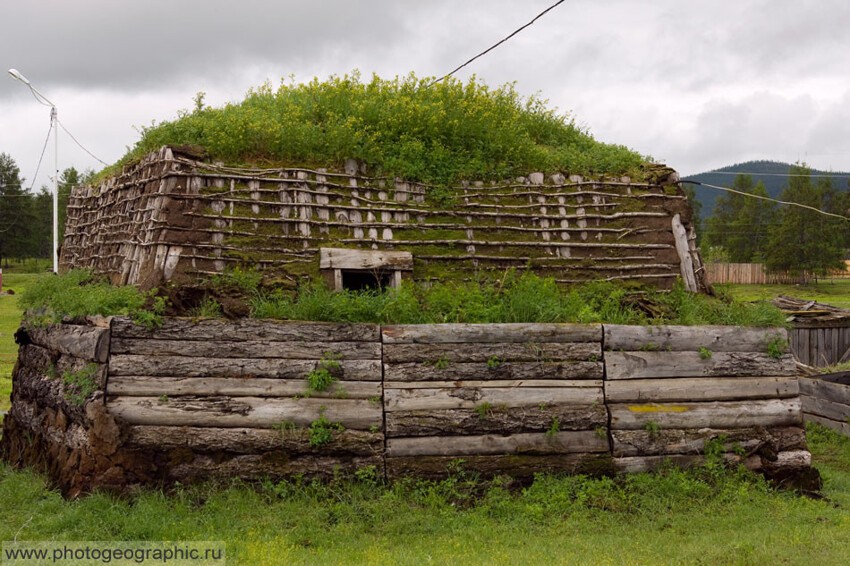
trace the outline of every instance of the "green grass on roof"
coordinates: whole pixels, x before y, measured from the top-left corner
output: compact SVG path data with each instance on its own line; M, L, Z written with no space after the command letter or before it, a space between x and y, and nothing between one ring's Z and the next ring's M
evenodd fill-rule
M248 92L243 101L218 108L203 107L203 94L199 93L194 111L181 111L175 120L142 128L142 138L117 165L127 164L164 145L194 144L204 147L212 159L232 164L261 164L338 167L349 157L365 162L373 175L392 175L435 185L447 185L463 180L501 180L536 171L591 175L637 175L639 165L649 159L623 146L599 143L569 116L547 107L544 99L520 96L512 83L494 89L473 77L467 83L451 78L433 85L431 78L417 78L414 74L387 80L375 76L365 83L357 71L350 75L330 77L327 81L313 80L307 84L283 83L276 91L269 82Z

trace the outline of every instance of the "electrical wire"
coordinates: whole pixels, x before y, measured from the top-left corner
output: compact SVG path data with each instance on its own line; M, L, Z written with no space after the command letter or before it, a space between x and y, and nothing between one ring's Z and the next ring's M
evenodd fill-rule
M30 186L26 191L31 192L33 188L41 166L43 158L45 154L46 150L50 137L51 132L53 129L53 123L51 118L51 123L47 134L41 154L39 158L35 173L32 179L32 182Z
M810 210L823 215L838 218L844 220L850 221L848 217L820 210L811 206L798 203L785 201L741 191L727 187L723 187L702 182L684 179L679 182L702 186L733 193L762 200L773 202L784 205L797 207Z
M536 22L540 18L553 9L564 2L566 0L560 0L547 8L530 21L484 51L476 55L443 76L431 82L428 86L432 86L437 83L451 76L458 71L471 63L477 59L485 55L497 47L506 42L519 33Z
M803 174L781 173L763 173L742 171L740 172L716 171L711 171L709 172L701 173L697 175L749 175L755 177L761 176L794 177L830 178L850 178L850 173L822 174Z
M63 130L78 146L90 156L105 166L108 166L108 163L107 163L96 156L92 153L86 148L77 140L57 117L56 120L57 122Z

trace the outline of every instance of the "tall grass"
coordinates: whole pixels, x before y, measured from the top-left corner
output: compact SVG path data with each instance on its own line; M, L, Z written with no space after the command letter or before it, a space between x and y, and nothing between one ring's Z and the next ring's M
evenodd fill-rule
M431 78L418 78L413 74L388 80L375 76L364 82L356 71L351 74L303 84L283 84L275 90L269 82L248 92L243 101L218 108L204 107L199 97L194 112L181 111L177 119L142 129L142 140L117 164L121 166L165 144L196 144L204 147L212 158L233 163L258 163L337 166L347 158L357 158L369 165L374 173L393 175L442 186L463 179L503 179L535 171L564 171L581 174L636 174L644 157L624 147L597 142L568 116L546 107L546 101L534 96L522 97L512 83L493 89L473 77L467 83L451 78L431 86Z
M252 316L258 318L399 324L428 323L566 322L624 324L655 324L769 326L782 326L786 323L781 312L768 303L755 304L741 303L689 293L679 284L670 292L646 290L640 293L641 299L655 306L658 315L652 316L630 299L630 291L610 282L594 282L564 290L550 278L543 278L531 273L518 274L510 272L498 282L443 283L425 287L407 283L398 288L384 291L332 292L322 285L310 284L303 286L296 295L258 293L252 301Z

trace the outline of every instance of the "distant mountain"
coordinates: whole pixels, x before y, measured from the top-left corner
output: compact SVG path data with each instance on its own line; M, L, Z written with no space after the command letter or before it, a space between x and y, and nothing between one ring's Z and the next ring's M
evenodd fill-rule
M770 197L778 197L787 185L787 175L792 165L788 163L762 160L763 161L750 161L694 175L690 175L683 178L724 187L729 187L733 184L736 174L743 173L751 174L754 184L762 180ZM713 213L716 199L724 194L722 191L703 186L694 186L697 198L702 204L702 210L701 215L703 219L710 217ZM812 175L834 175L833 184L836 188L847 188L847 179L850 173L844 172L829 172L811 169Z

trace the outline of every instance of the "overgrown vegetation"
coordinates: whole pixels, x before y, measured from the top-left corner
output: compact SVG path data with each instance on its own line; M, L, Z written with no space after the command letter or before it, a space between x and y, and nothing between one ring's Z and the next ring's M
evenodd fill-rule
M331 352L325 352L318 363L316 368L307 375L307 380L310 391L321 392L325 391L338 381L338 375L341 373L342 367L339 361L339 356Z
M339 423L330 421L322 411L318 419L311 422L309 429L309 442L312 447L320 447L332 441L335 432L340 432L344 430L344 426Z
M148 326L155 326L161 323L161 316L166 306L163 298L155 296L155 292L143 293L133 286L113 286L107 281L97 277L87 270L73 270L63 275L39 278L35 283L28 287L19 299L19 305L28 315L28 323L37 326L60 322L64 318L82 318L89 315L131 315L138 323Z
M589 283L566 290L560 287L550 278L543 278L531 273L508 272L499 280L490 282L440 283L427 288L407 283L400 288L383 291L333 292L320 284L306 284L294 295L279 293L258 293L253 300L251 313L255 318L408 324L421 323L562 322L628 324L681 324L688 325L713 324L767 327L786 325L782 312L767 303L740 303L727 299L689 293L679 284L670 292L641 291L636 296L632 290L607 282ZM653 304L652 312L661 314L654 317L639 305L641 301ZM496 359L488 367L498 367Z
M197 102L193 112L181 111L175 120L142 128L142 137L133 149L102 176L167 144L192 144L204 147L213 159L234 163L340 166L346 158L360 159L370 167L370 173L401 176L406 179L444 186L461 180L504 179L537 171L566 171L579 174L636 174L641 163L648 159L625 147L597 142L569 116L547 107L545 99L521 96L511 83L494 89L473 77L467 83L451 78L432 85L432 78L418 78L413 74L388 80L374 76L365 82L357 71L345 76L331 76L326 82L315 79L306 84L282 83L276 90L270 82L249 91L243 101L212 109Z
M69 402L81 407L86 400L97 388L96 376L99 368L97 364L93 363L89 363L80 370L74 371L68 370L62 374L62 380L65 385L65 397Z

